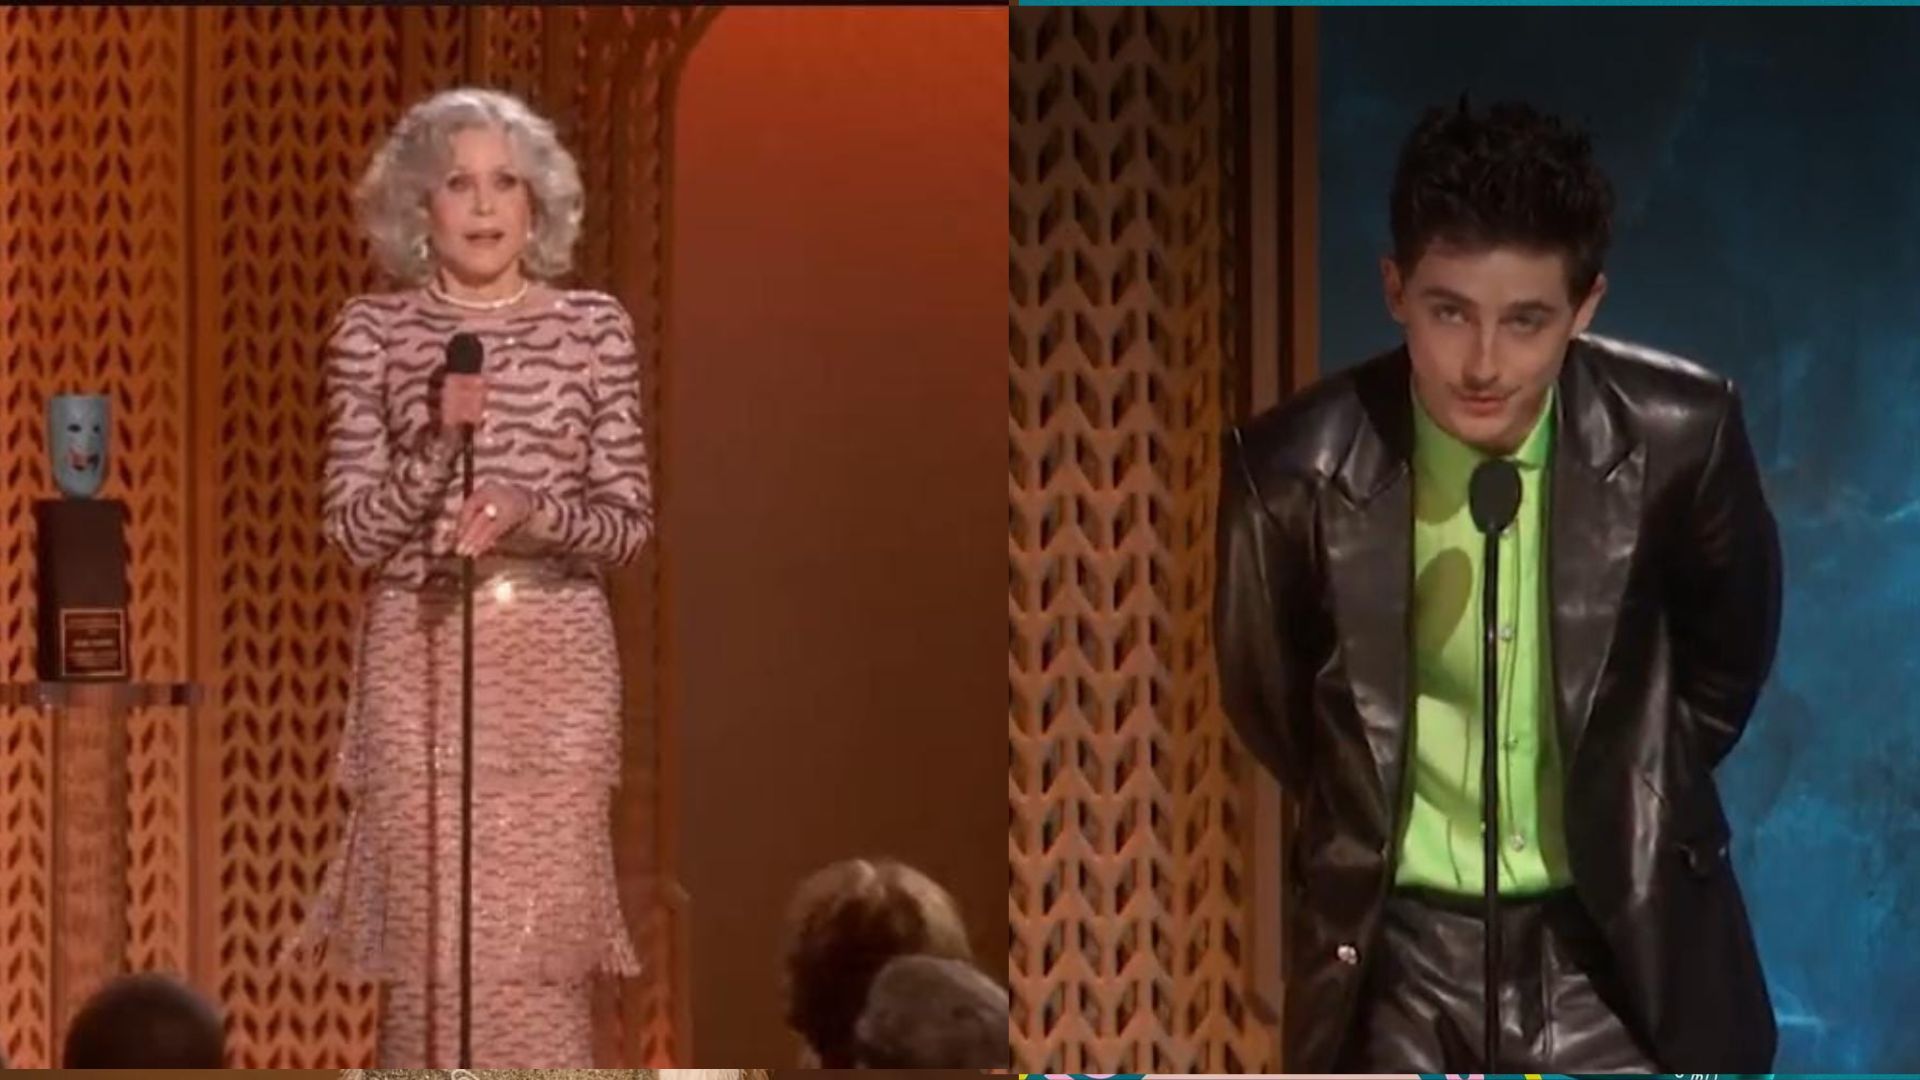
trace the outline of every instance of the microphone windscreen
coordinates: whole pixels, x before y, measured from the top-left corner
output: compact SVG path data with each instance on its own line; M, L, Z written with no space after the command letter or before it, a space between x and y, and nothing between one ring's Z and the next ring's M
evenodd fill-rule
M1506 528L1517 512L1521 496L1521 481L1517 467L1507 459L1491 459L1477 466L1470 480L1469 497L1470 511L1476 528L1484 534L1498 533Z
M481 371L483 359L483 345L473 333L461 332L450 338L446 347L446 366L449 374L474 375Z

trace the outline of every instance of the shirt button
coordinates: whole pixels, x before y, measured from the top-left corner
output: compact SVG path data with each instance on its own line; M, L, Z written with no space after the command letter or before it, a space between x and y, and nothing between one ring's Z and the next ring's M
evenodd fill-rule
M1513 641L1515 634L1515 628L1511 623L1500 625L1498 632L1500 639L1504 641Z
M1336 951L1336 955L1340 962L1349 966L1357 965L1359 958L1358 948L1348 942L1339 945Z
M1524 851L1527 846L1527 842L1524 836L1518 835L1513 835L1510 840L1510 846L1516 852Z

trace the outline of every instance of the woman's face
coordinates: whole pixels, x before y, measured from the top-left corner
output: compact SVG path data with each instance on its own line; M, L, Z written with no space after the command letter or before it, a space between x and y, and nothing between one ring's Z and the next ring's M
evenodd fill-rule
M514 160L510 143L503 130L490 126L464 129L451 136L449 170L429 194L429 240L439 266L461 284L477 289L519 279L519 260L529 241L532 222L532 195Z

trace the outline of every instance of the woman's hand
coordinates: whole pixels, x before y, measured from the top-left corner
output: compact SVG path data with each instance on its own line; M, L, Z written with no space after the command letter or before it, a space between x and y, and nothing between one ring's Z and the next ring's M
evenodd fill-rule
M477 556L485 554L502 538L521 525L532 514L533 502L530 493L516 485L487 481L476 486L472 497L462 504L455 533L455 554L462 556Z

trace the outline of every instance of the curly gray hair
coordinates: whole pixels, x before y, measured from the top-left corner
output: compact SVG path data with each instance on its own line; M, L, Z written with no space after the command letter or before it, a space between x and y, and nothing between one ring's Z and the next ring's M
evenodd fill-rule
M444 177L454 133L477 127L494 127L505 133L532 198L533 235L522 257L527 275L548 280L569 271L582 220L584 196L577 163L555 134L554 125L515 96L475 87L443 91L411 107L375 155L355 191L355 209L379 264L394 277L411 284L427 280L434 268L428 245L428 194Z

